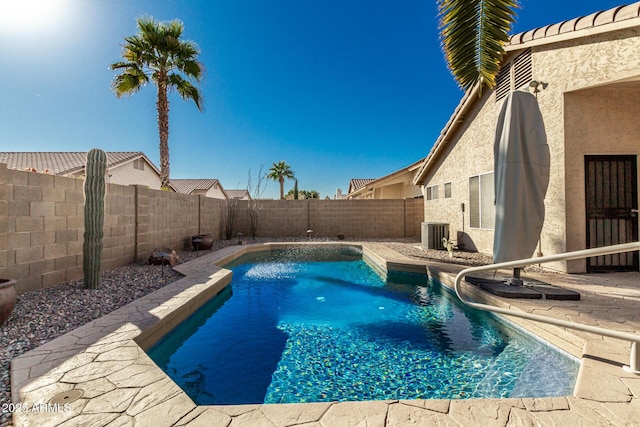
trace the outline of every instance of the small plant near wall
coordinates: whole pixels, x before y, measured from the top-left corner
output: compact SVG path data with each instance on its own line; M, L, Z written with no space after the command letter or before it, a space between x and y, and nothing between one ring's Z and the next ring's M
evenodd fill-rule
M224 201L222 208L222 219L224 235L226 240L230 240L234 235L238 212L239 198L232 198Z
M252 180L251 170L249 170L247 187L248 191L252 196L248 201L247 207L248 211L249 223L251 235L254 240L256 237L259 223L260 213L263 207L260 199L266 188L263 180L268 177L263 172L263 165L261 165L258 172L258 178L256 184Z
M92 149L87 153L85 173L84 194L85 201L84 208L84 234L83 257L84 287L88 289L98 289L101 283L100 272L101 258L103 250L104 203L106 186L105 179L107 160L106 152L99 149Z

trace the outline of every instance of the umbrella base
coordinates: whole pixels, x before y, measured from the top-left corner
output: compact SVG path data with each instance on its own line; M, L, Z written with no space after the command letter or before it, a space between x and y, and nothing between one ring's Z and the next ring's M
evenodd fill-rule
M523 286L524 284L523 280L518 277L519 278L514 277L507 279L507 284L511 286Z
M541 281L525 279L523 281L523 286L513 286L508 283L509 278L500 278L492 279L468 276L464 279L470 283L477 286L481 289L494 295L506 298L537 299L558 300L580 300L580 294L575 291L562 288Z

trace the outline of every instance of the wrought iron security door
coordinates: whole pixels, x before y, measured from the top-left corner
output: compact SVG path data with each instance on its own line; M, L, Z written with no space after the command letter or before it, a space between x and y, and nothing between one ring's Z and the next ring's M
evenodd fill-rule
M585 156L586 192L586 226L587 248L593 248L617 244L633 242L638 240L638 217L637 156L608 155L606 156ZM638 262L638 251L618 254L587 258L587 272L624 271L637 271L639 266Z

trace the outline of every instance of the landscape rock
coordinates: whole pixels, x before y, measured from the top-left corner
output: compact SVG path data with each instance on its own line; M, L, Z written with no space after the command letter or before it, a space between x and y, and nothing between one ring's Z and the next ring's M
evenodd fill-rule
M150 255L148 260L149 264L158 265L164 264L167 265L176 265L179 261L179 257L174 249L166 247L161 247L159 248L154 248Z

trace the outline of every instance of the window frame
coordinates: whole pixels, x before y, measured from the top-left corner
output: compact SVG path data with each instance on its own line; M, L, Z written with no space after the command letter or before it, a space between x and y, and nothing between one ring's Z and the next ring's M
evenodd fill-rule
M439 200L439 184L435 184L430 186L425 187L425 200L430 201Z
M449 182L445 182L443 185L444 191L444 199L451 199L452 197L452 183L450 180ZM449 188L449 194L447 197L447 185Z
M490 171L468 176L468 193L469 215L469 227L476 230L495 230L495 194L494 171ZM493 191L490 196L492 200L490 206L492 206L491 212L486 212L486 208L488 201L485 199L483 204L483 177L487 177L491 176L490 181ZM472 203L472 186L471 179L477 178L478 182L477 199L478 206L476 208ZM477 225L473 225L472 219L472 214L475 214L474 209L475 207L478 212ZM486 218L487 214L489 215L490 220ZM485 207L485 211L483 214L483 207ZM485 221L490 221L490 224L489 224Z
M133 161L133 168L137 170L144 171L144 161L142 158L138 158Z

